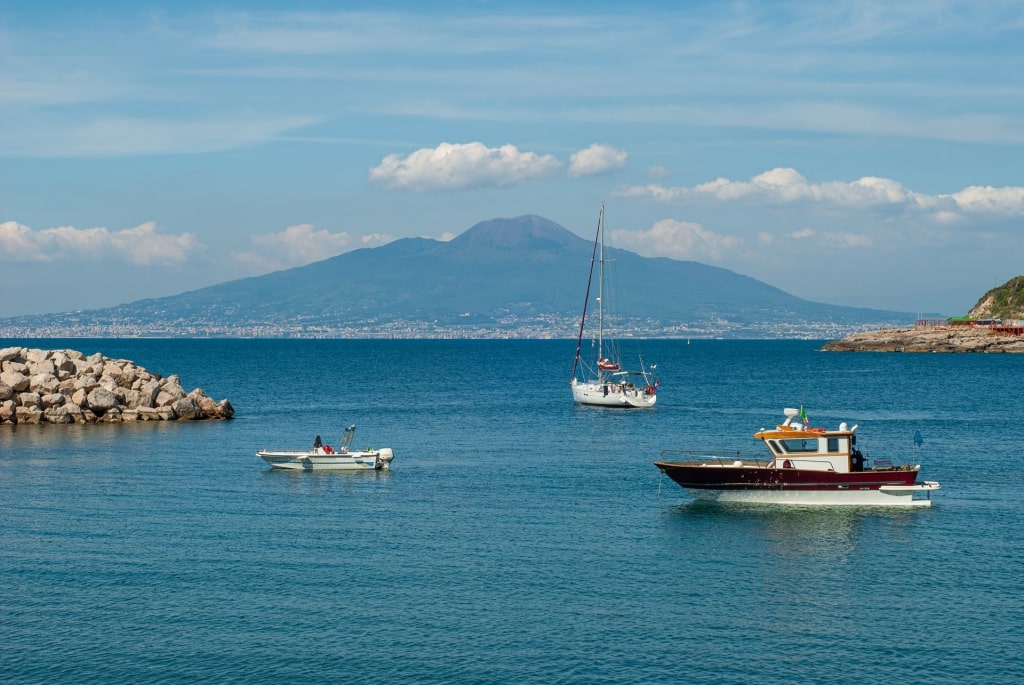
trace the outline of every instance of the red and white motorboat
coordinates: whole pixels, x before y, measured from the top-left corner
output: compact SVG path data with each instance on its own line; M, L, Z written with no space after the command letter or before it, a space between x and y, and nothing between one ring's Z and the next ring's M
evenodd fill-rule
M739 453L719 454L679 450L664 450L655 466L698 499L725 502L820 505L931 506L931 492L941 488L937 481L917 481L921 465L897 464L890 459L867 459L856 446L856 425L850 427L844 422L835 430L808 426L803 409L786 408L784 422L771 429L763 429L753 435L767 446L769 454L762 457L747 458Z

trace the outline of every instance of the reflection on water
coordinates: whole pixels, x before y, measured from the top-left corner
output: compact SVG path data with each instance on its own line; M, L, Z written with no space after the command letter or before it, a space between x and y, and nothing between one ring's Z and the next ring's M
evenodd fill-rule
M289 492L295 493L320 492L335 490L348 491L374 488L386 483L393 475L392 470L367 470L363 471L341 470L309 470L273 469L266 466L265 461L259 460L260 470L259 478L269 487L276 483L284 482Z
M852 506L812 506L735 503L721 503L696 500L670 508L667 518L674 524L692 528L694 524L713 527L721 536L756 536L777 556L844 564L867 543L876 544L878 535L897 541L905 541L923 516L928 516L930 510L914 508L887 508Z

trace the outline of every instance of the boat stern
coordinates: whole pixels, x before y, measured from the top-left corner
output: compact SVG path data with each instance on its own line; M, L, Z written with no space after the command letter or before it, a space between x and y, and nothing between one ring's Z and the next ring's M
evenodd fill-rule
M394 458L394 453L392 448L380 448L378 458L379 468L385 470L389 470L391 462Z

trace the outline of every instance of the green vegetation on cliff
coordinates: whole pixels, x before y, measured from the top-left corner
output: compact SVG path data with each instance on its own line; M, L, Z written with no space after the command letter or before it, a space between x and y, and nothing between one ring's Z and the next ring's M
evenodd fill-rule
M1024 276L1017 276L1002 285L992 289L983 295L967 315L969 318L984 319L1024 319Z

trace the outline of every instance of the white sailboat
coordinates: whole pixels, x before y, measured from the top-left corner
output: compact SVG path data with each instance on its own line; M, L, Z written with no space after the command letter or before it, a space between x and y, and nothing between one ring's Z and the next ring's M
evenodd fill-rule
M640 371L624 370L618 348L610 338L606 341L604 292L605 280L604 229L604 206L602 203L599 216L578 339L572 377L570 382L574 401L580 404L629 408L653 407L657 400L657 389L660 383L652 378L640 360ZM597 331L594 347L596 353L592 363L583 360L581 356L582 341L586 322L595 262L598 264Z

